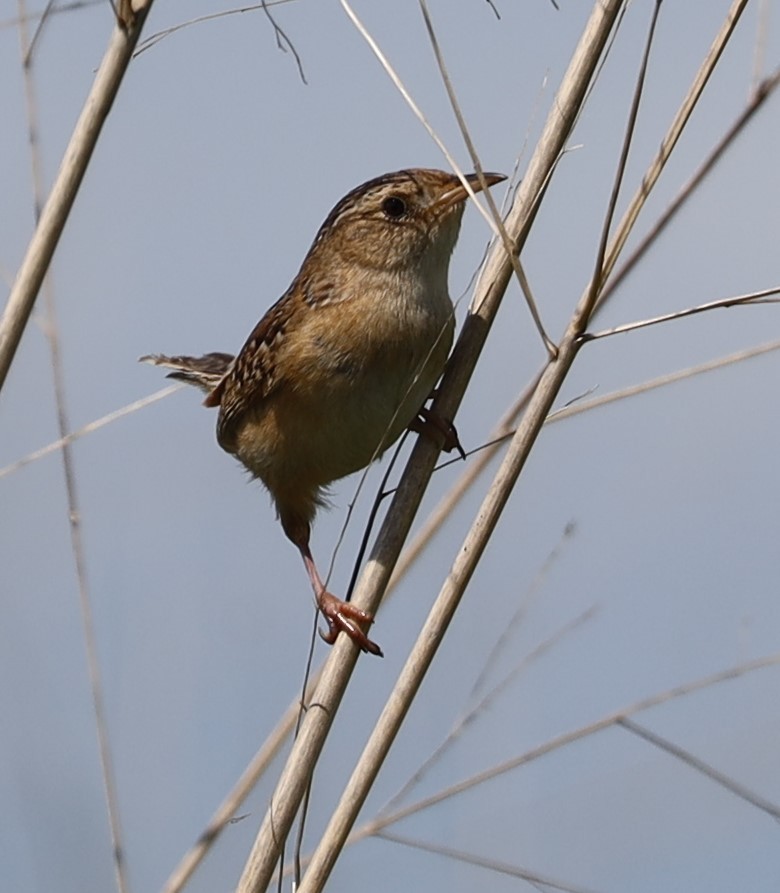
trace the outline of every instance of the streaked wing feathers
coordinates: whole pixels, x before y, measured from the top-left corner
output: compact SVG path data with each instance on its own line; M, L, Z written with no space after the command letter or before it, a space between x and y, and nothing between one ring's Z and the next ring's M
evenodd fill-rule
M217 427L217 436L220 444L229 451L233 451L236 430L242 415L253 403L266 397L277 383L275 355L279 341L284 335L295 307L295 300L291 290L272 306L259 322L248 338L228 372L206 399L205 406L220 406L220 414Z

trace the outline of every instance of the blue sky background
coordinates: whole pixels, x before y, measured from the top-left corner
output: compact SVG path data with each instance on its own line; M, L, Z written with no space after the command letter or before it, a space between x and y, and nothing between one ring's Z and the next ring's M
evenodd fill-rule
M524 671L411 794L419 798L654 693L780 650L778 354L772 354L566 420L544 430L427 680L362 815L370 818L416 769L459 716L488 653L570 521L576 525L490 676L493 683L540 643L593 604L598 614ZM72 429L163 387L161 372L135 362L145 352L234 351L293 277L321 221L344 192L372 176L406 166L446 165L339 5L298 0L273 9L300 56L308 83L301 83L292 55L279 52L262 11L230 16L182 30L140 55L129 69L52 265ZM311 596L301 562L276 523L268 499L215 444L214 415L186 390L91 434L73 446L88 571L116 770L131 889L157 890L300 688L312 622ZM780 870L777 825L769 816L625 731L612 728L401 822L395 832L510 863L598 891L775 891ZM0 875L7 890L104 891L113 881L60 459L56 453L0 479ZM780 123L773 97L598 319L603 327L778 284ZM589 4L498 1L499 21L487 3L431 1L431 11L459 99L485 168L510 173L519 154L521 173L589 12ZM651 6L633 3L543 206L522 258L548 330L558 338L591 272ZM315 779L308 840L316 841L490 482L487 474L456 510L373 627L387 657L360 661ZM769 668L634 717L775 804L780 803L778 670ZM716 312L595 343L582 350L559 403L595 389L594 396L780 337L779 309L771 305ZM112 16L107 3L53 17L42 34L33 66L46 183L52 179L109 37ZM745 105L755 72L759 11L766 13L761 74L772 72L780 57L780 8L769 2L749 6L639 226L643 233ZM621 211L637 186L725 14L725 1L663 5ZM0 4L0 107L2 114L0 269L7 292L33 229L29 151L15 3ZM466 448L477 446L541 364L544 355L516 285L511 286L456 424ZM346 850L330 883L341 890L518 888L514 879L379 839ZM354 6L461 165L470 167L415 2ZM48 347L38 314L25 335L0 400L0 469L58 437ZM281 764L278 760L194 878L192 891L233 890ZM471 207L451 267L451 295L464 294L490 234ZM314 556L327 565L358 481L353 477L333 487L334 510L319 517L313 537ZM343 592L381 468L373 468L338 556L332 585ZM147 23L146 35L228 4L158 1ZM453 483L459 467L435 475L420 518Z

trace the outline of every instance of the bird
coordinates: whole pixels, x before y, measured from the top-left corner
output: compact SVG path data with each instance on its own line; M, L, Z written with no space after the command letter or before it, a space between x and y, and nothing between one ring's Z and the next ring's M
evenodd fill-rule
M382 656L381 648L365 634L374 617L327 591L310 550L311 526L318 509L327 505L326 492L333 482L370 465L408 428L435 438L443 448L460 447L454 427L424 406L444 370L454 336L454 311L448 290L449 262L457 240L468 193L457 175L439 170L416 168L388 173L365 182L345 195L326 217L288 290L262 317L237 354L214 352L198 357L151 354L139 359L172 370L167 377L186 382L206 392L205 406L219 409L216 437L221 448L234 456L269 492L285 535L300 551L318 607L329 628L320 636L331 645L343 630L363 651ZM507 179L503 174L466 175L474 193Z

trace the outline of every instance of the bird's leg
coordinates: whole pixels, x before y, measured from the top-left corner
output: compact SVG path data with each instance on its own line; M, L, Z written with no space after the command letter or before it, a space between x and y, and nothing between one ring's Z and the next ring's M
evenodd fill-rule
M339 632L344 632L364 651L381 657L383 654L380 647L366 636L359 624L371 624L374 617L351 604L340 599L328 592L320 576L310 550L308 542L297 544L304 562L314 592L317 605L328 624L328 633L319 630L320 636L329 644L334 644Z
M317 606L329 625L327 633L319 631L322 638L332 645L341 631L345 632L362 650L383 657L380 647L367 637L360 625L373 623L373 616L329 593L320 576L309 547L310 525L316 503L316 492L304 493L299 492L293 496L288 492L285 497L275 494L278 515L286 536L299 550L313 589Z
M466 455L460 442L457 431L453 423L431 409L423 406L407 428L412 431L426 436L439 444L443 440L442 448L446 453L456 449L462 459L466 460Z

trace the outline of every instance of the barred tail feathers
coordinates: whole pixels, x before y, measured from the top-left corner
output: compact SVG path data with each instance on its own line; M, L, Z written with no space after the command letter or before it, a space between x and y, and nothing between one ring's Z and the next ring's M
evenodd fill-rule
M171 357L160 354L154 354L141 357L139 361L174 370L168 373L167 377L185 382L198 388L210 396L229 370L234 358L230 353L212 352L201 357L175 356ZM218 402L207 401L207 405L218 405Z

